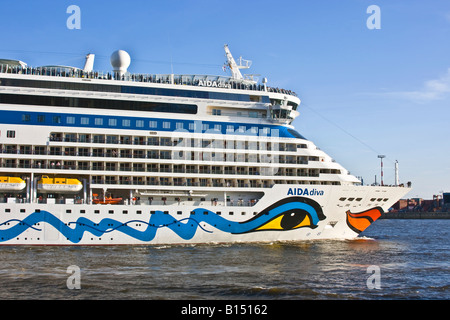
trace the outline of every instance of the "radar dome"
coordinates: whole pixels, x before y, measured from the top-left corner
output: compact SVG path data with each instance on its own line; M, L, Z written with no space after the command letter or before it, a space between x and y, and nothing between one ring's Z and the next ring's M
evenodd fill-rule
M114 52L113 52L111 56L110 61L114 71L122 74L127 72L127 68L128 68L131 62L131 60L130 56L126 51L122 50L118 50Z

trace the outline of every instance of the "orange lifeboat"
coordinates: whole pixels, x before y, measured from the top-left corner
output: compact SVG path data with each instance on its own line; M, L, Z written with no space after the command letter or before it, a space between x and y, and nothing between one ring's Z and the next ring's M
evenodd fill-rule
M121 198L112 198L111 196L99 197L98 194L93 194L93 200L92 200L94 204L119 204L121 203L123 199Z

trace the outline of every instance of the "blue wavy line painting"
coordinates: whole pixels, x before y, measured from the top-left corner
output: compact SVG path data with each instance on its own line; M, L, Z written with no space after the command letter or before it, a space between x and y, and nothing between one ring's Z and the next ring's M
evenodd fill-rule
M86 231L97 237L113 232L121 232L138 240L148 242L154 239L159 229L168 228L181 238L185 240L193 239L198 229L208 233L213 233L214 228L228 233L235 234L272 230L286 231L304 227L315 228L320 221L325 219L320 205L312 199L300 197L289 197L281 200L262 211L250 219L242 222L230 221L209 210L199 208L194 210L189 217L178 220L162 211L157 211L150 215L149 221L135 220L124 222L109 218L105 218L97 223L83 217L71 222L65 223L49 212L43 210L34 212L22 220L12 219L0 223L0 227L16 222L14 226L7 229L0 230L0 243L15 238L29 228L39 231L43 231L36 224L44 222L52 226L67 238L72 243L79 243ZM138 223L148 225L144 230L137 230L129 225L134 223Z

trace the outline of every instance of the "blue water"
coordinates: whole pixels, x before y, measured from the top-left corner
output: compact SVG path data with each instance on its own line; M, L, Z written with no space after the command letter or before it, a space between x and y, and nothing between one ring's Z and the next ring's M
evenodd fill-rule
M291 243L175 246L50 247L0 246L0 299L197 299L222 300L329 299L450 299L450 220L379 220L362 234L362 239L350 241L312 241ZM71 273L67 273L68 266L78 266L80 270L80 289L68 289L67 280ZM378 290L369 284L379 283ZM378 272L371 272L373 265Z

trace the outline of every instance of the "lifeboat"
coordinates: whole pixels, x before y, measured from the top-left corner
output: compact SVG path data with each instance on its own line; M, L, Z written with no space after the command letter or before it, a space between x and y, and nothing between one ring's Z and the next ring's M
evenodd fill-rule
M0 192L3 191L19 191L23 190L26 186L26 182L22 179L18 177L13 177L1 176L0 179Z
M93 200L92 200L94 204L119 204L121 203L123 199L121 198L112 198L109 194L109 196L102 197L98 197L98 194L93 194Z
M80 191L83 187L82 183L78 179L64 178L50 178L44 175L38 182L38 190L42 192L54 192L71 193L75 193Z

